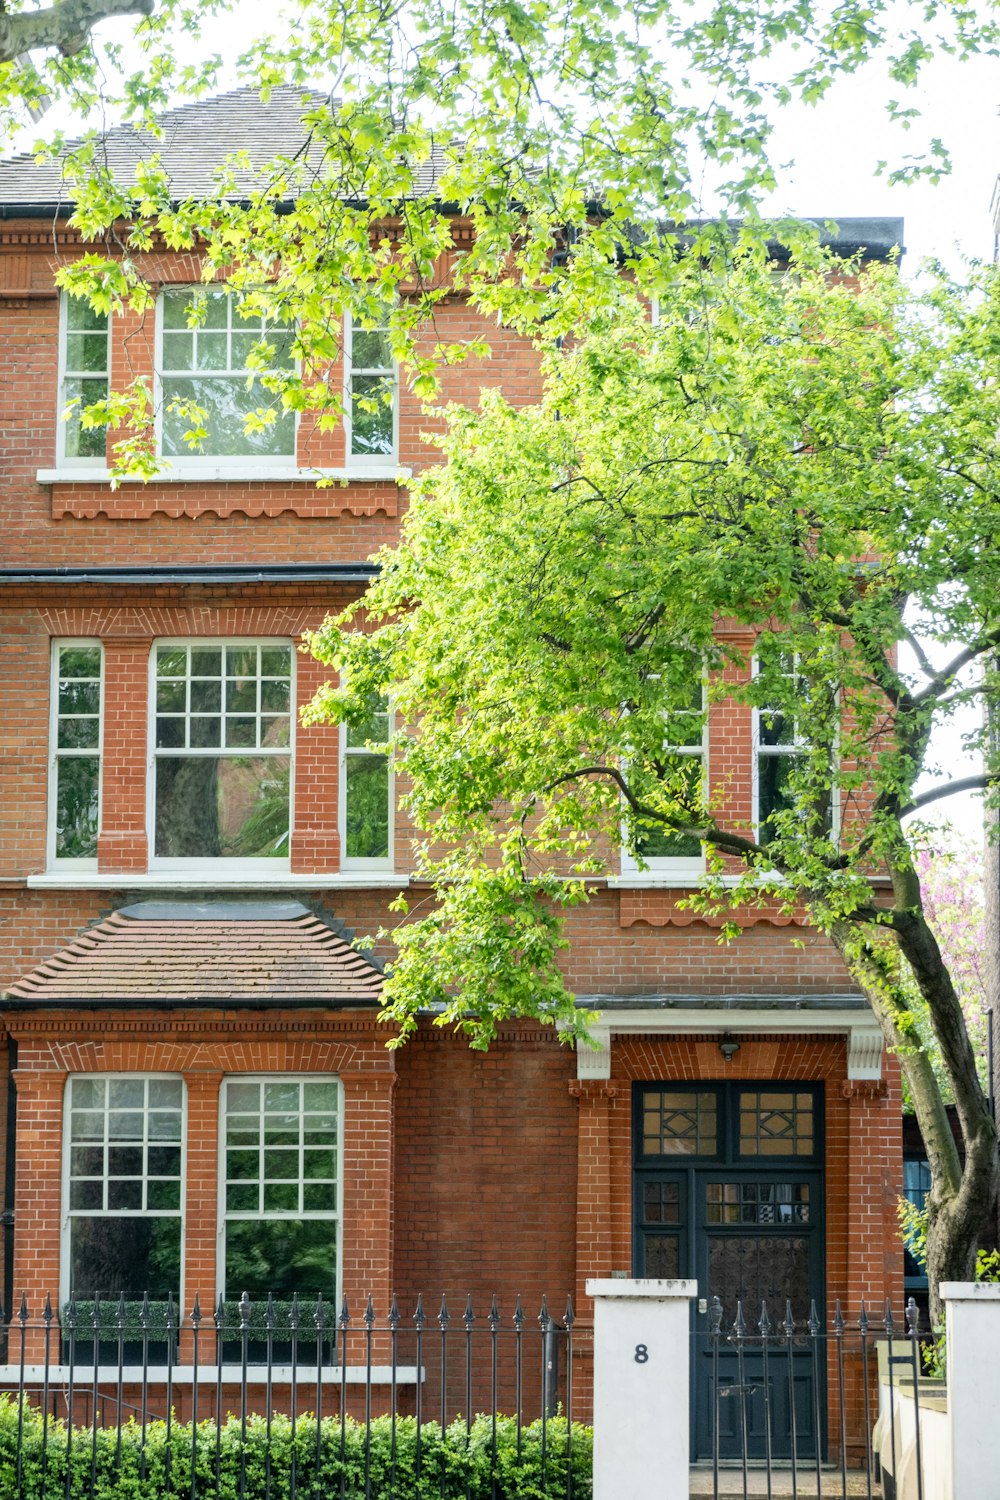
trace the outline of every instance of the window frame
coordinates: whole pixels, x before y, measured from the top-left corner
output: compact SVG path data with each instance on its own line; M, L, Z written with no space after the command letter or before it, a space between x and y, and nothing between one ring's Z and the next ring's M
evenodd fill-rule
M76 858L57 857L58 766L61 758L79 758L96 754L98 761L98 802L97 825L99 839L102 819L103 771L105 712L105 653L103 643L98 637L53 638L51 642L50 665L49 741L47 787L46 844L46 869L50 871L97 871L98 855ZM58 747L60 652L64 649L95 649L100 653L100 696L98 742L96 749L76 752L61 752Z
M107 466L107 430L105 430L105 453L90 457L71 455L66 452L66 440L69 424L62 418L66 405L64 389L67 373L69 318L69 306L72 299L66 290L61 290L59 298L57 373L56 450L56 467L62 469L81 469L91 471L104 471ZM108 313L106 378L109 391L111 386L111 366L112 348L111 339L113 315Z
M229 465L235 469L262 468L269 471L286 470L293 473L297 467L300 412L293 410L293 437L290 453L270 455L236 454L220 454L194 449L175 455L166 455L164 451L164 421L166 402L164 391L163 339L165 328L164 302L166 292L182 291L192 293L225 290L231 302L235 293L217 283L180 283L163 283L157 294L154 312L154 422L156 457L160 463L188 472L215 470ZM229 379L240 378L230 372L194 371L187 372L193 377L200 374L210 378L214 374ZM291 369L300 371L300 358L293 357ZM252 331L252 323L247 319L244 330ZM178 378L179 372L170 371L170 377ZM255 374L259 383L259 372L245 372Z
M382 468L399 462L400 380L398 362L393 358L391 369L393 384L392 415L392 441L391 452L384 454L352 454L352 380L355 370L353 358L354 315L345 309L343 324L343 358L344 376L343 399L345 445L345 468L362 471ZM381 369L360 367L357 373L378 375L386 373Z
M396 804L394 760L390 750L385 751L388 769L387 799L388 803L388 849L385 857L348 858L347 851L347 766L350 755L374 754L360 746L348 746L348 727L342 720L338 727L338 831L340 846L340 867L342 871L358 873L373 872L393 872L395 868L395 826ZM387 732L390 742L394 731L394 713L392 702L388 700L386 709L387 719Z
M620 842L620 875L634 879L646 876L654 880L659 877L672 877L679 881L685 881L691 877L700 878L704 875L706 866L704 844L700 856L643 856L641 865L638 857L628 848L623 829L623 835ZM674 746L665 740L663 748L668 754L700 759L702 768L701 784L706 793L709 787L709 762L710 742L709 725L710 709L707 676L703 668L701 676L703 725L700 750L696 750L691 746Z
M112 1070L71 1072L65 1079L62 1100L61 1202L59 1250L59 1308L66 1307L70 1294L71 1219L76 1216L70 1207L70 1167L72 1142L70 1136L70 1098L74 1081L101 1080L108 1082L120 1080L163 1080L178 1081L181 1086L181 1133L180 1208L177 1214L165 1212L156 1213L157 1217L178 1218L180 1223L180 1285L178 1289L178 1313L185 1307L185 1275L187 1216L187 1191L188 1099L186 1082L182 1074L175 1071ZM113 1217L128 1218L145 1217L155 1210L116 1210Z
M227 1164L226 1151L227 1092L229 1083L336 1083L338 1093L337 1116L337 1180L336 1209L332 1212L305 1211L301 1214L240 1211L233 1214L233 1218L241 1222L261 1222L270 1218L309 1219L319 1222L333 1222L336 1227L336 1267L335 1306L340 1307L343 1293L343 1232L345 1091L340 1074L325 1072L249 1072L245 1073L228 1073L223 1077L219 1091L217 1138L217 1221L216 1298L232 1299L233 1295L226 1287L226 1228L229 1217L226 1205ZM303 1112L300 1105L299 1118L301 1122ZM234 1294L239 1298L242 1288Z
M762 746L760 732L762 715L774 711L754 705L752 711L752 824L755 840L760 843L762 821L760 815L760 760L762 755L768 758L789 757L799 757L805 752L806 746L799 733L798 716L793 716L793 742L784 746ZM756 679L759 671L759 657L755 651L751 659L751 678ZM792 674L797 669L798 652L792 652Z
M292 637L231 637L187 636L183 637L156 637L150 643L147 685L146 831L147 835L147 867L150 873L253 878L287 875L290 871L290 852L295 823L295 796L297 696L297 651ZM283 856L241 858L226 856L215 858L203 856L177 857L157 856L155 852L156 824L156 762L159 757L156 745L156 660L160 647L235 648L248 646L261 648L288 647L290 657L289 746L258 752L273 758L287 755L289 762L289 809L288 852ZM248 752L245 747L234 748L232 756L208 746L204 754L217 753L229 759Z

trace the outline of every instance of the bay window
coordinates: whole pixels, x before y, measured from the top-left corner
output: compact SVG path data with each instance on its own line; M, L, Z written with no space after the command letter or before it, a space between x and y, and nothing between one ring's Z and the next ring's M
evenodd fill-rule
M65 1121L65 1201L64 1288L67 1296L77 1300L141 1298L144 1293L161 1302L171 1292L177 1302L181 1288L184 1089L179 1077L134 1076L71 1076L67 1087Z
M325 1299L336 1298L339 1259L341 1095L337 1078L292 1078L284 1077L226 1079L222 1095L221 1214L223 1244L222 1286L228 1299L248 1292L251 1298L323 1294Z

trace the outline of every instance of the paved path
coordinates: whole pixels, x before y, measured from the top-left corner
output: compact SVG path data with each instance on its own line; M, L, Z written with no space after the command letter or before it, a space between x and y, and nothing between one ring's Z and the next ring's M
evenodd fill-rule
M743 1500L743 1496L766 1497L769 1493L776 1500L797 1494L799 1500L842 1500L845 1493L840 1470L824 1469L821 1474L821 1490L817 1490L817 1478L814 1470L799 1470L797 1491L793 1490L791 1470L785 1470L772 1474L770 1493L765 1472L761 1470L750 1470L744 1491L742 1470L720 1467L718 1500ZM848 1471L846 1495L851 1498L872 1496L872 1500L881 1500L881 1486L873 1479L870 1485L863 1473ZM714 1496L712 1471L699 1467L691 1470L690 1497Z

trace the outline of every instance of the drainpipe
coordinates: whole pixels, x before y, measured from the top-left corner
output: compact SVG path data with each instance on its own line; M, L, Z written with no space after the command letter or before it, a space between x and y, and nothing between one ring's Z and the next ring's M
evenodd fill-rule
M4 1280L3 1317L5 1327L9 1326L13 1315L14 1225L16 1142L16 1088L13 1074L17 1064L17 1042L8 1036L7 1045L7 1103L3 1198L3 1209L0 1215L0 1223L3 1227L3 1274Z

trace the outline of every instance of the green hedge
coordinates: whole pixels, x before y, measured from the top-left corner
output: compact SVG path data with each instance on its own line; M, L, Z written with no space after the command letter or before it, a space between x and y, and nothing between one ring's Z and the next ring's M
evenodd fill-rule
M453 1422L442 1434L439 1424L425 1423L421 1430L421 1475L416 1474L416 1424L413 1418L398 1417L395 1426L396 1450L395 1477L392 1481L392 1422L387 1416L373 1419L370 1448L371 1500L493 1500L560 1500L567 1495L567 1421L557 1416L546 1425L546 1459L543 1473L541 1422L523 1428L519 1462L514 1419L498 1417L495 1472L493 1463L491 1418L479 1415L467 1435L464 1418ZM75 1429L68 1462L70 1483L67 1491L67 1428L62 1421L49 1419L43 1474L43 1434L41 1413L24 1404L21 1484L17 1485L18 1398L0 1396L0 1495L25 1500L112 1500L164 1500L192 1496L192 1427L174 1422L169 1439L163 1421L148 1423L143 1454L140 1425L131 1420L121 1428L120 1454L116 1453L118 1434L114 1427L97 1429L95 1485L91 1491L92 1433L88 1427ZM294 1451L298 1500L365 1500L365 1427L349 1419L342 1460L339 1418L322 1419L320 1468L316 1465L316 1422L309 1414L298 1419L294 1448L289 1418L274 1416L268 1445L265 1418L248 1417L246 1444L241 1443L240 1420L230 1417L221 1428L220 1500L239 1500L242 1468L245 1500L265 1500L269 1470L271 1500L288 1500ZM200 1500L215 1500L216 1424L208 1421L197 1424L194 1495ZM590 1429L574 1422L571 1436L572 1494L575 1500L591 1500L592 1435Z

